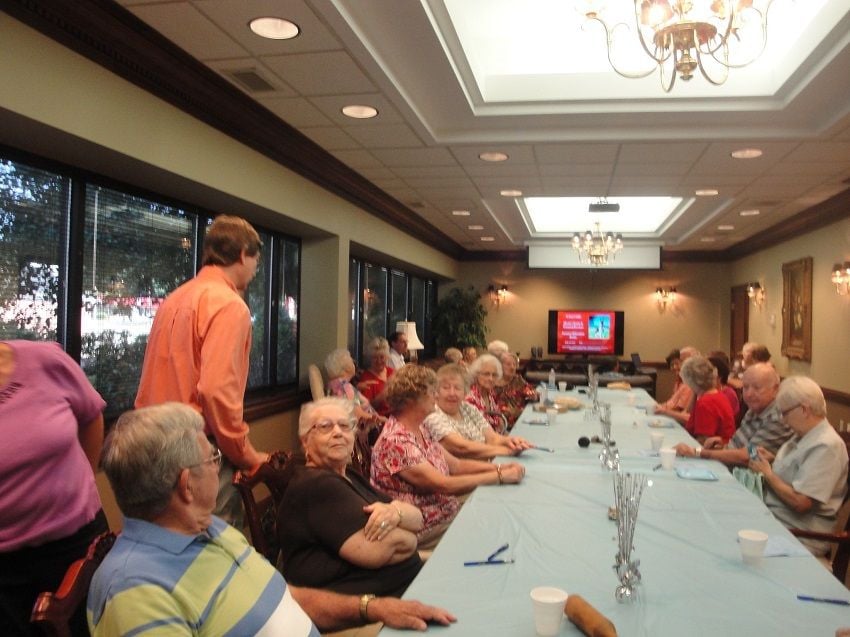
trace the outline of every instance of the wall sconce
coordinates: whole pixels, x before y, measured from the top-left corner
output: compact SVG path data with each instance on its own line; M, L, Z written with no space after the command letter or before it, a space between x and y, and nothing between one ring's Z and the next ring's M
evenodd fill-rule
M507 285L502 285L498 287L492 284L488 288L488 296L491 302L496 307L497 311L502 302L506 301L507 297L508 289Z
M677 293L676 288L671 286L667 288L658 287L655 292L655 299L661 312L665 311L668 304L671 306L675 303Z
M839 295L846 295L850 289L850 262L846 262L842 263L837 263L833 266L831 280L835 287L836 293Z
M759 282L752 282L747 284L747 295L756 307L761 308L765 300L765 291Z

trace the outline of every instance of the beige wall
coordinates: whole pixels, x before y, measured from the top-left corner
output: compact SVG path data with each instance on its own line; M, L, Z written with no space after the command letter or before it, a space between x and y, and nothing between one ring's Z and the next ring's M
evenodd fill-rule
M830 279L832 264L850 259L850 220L843 220L741 260L732 265L729 285L742 284L751 281L759 281L765 289L766 297L763 308L750 307L750 340L765 344L773 355L773 360L781 375L800 374L810 375L824 387L850 393L850 297L837 295ZM783 293L782 264L804 257L813 257L812 304L813 315L812 328L812 362L792 361L781 355L782 327L782 299Z
M484 295L487 309L488 340L499 338L505 341L524 358L529 358L531 346L547 347L547 317L549 309L566 308L623 310L625 314L624 355L638 351L644 360L662 361L671 348L691 344L704 351L729 348L729 305L728 266L724 264L696 264L676 263L666 264L662 271L529 270L524 262L477 262L461 264L460 279L463 285L472 285ZM662 312L655 301L654 292L658 286L675 286L678 292L675 304ZM486 290L490 283L497 285L507 284L509 289L507 300L497 309L486 300ZM451 285L441 286L443 294Z

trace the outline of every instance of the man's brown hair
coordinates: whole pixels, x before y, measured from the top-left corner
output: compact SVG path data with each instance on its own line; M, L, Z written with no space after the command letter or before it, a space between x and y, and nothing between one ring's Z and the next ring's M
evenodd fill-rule
M211 265L228 266L239 261L243 249L249 257L258 254L263 244L256 230L246 221L239 217L228 215L219 215L214 221L208 230L203 242L203 265Z

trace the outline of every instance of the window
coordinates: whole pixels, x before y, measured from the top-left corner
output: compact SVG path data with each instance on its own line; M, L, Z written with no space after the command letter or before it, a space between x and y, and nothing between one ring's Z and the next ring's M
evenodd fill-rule
M139 381L148 335L158 306L170 292L194 275L196 258L195 242L197 217L179 209L111 189L92 185L86 187L83 280L83 291L81 309L81 365L94 386L108 402L108 415L116 415L132 407Z
M64 280L64 247L69 214L70 180L57 174L0 159L0 339L56 340L60 334L59 302Z
M363 350L370 340L376 336L388 337L394 332L398 321L415 321L417 334L425 347L424 351L419 353L420 358L434 356L433 340L430 334L430 316L436 302L437 282L416 277L406 273L352 258L349 263L349 286L350 314L348 346L356 360L360 360ZM387 304L388 297L392 302Z
M107 403L106 418L114 417L133 405L149 332L159 304L171 291L195 275L200 260L199 227L208 226L211 216L203 211L171 203L156 195L142 195L117 186L109 187L62 167L50 172L0 156L0 338L58 340L78 361ZM253 334L248 384L249 391L296 384L298 363L298 319L300 284L300 241L258 227L265 248L255 278L244 295L252 316ZM75 290L71 299L67 290Z

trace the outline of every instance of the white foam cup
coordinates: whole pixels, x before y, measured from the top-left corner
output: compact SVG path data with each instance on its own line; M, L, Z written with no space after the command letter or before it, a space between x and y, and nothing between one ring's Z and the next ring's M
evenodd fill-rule
M565 591L554 587L543 586L531 589L530 596L532 601L534 622L536 633L542 637L553 637L558 635L564 615L565 605L568 595Z
M662 468L665 470L672 470L674 465L674 461L676 457L676 452L675 448L666 447L668 448L661 448L659 452Z
M768 538L767 534L758 530L746 529L738 531L738 540L743 562L750 565L758 565L761 561L763 557Z

